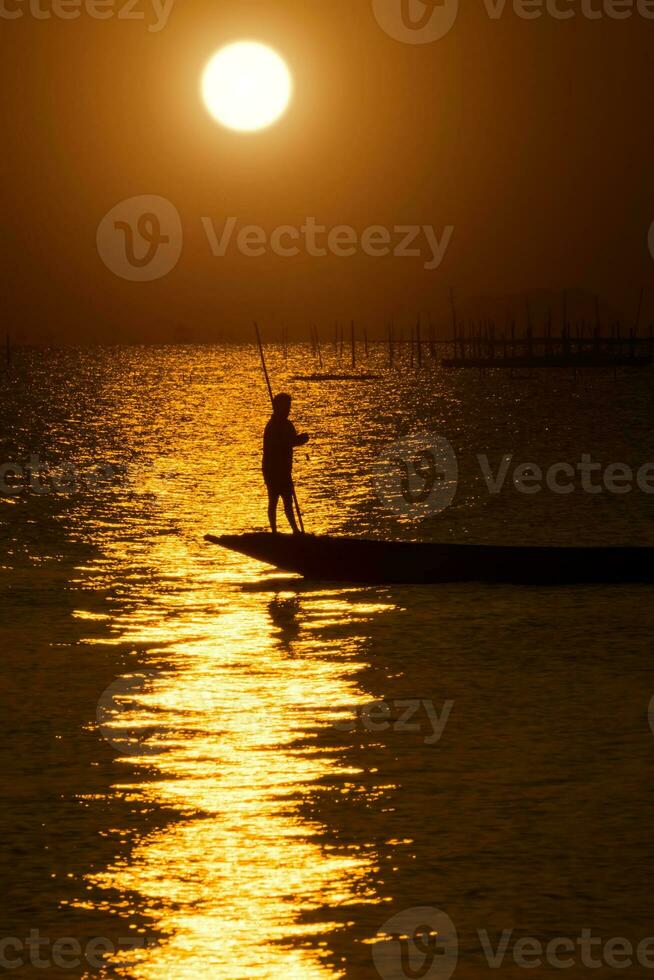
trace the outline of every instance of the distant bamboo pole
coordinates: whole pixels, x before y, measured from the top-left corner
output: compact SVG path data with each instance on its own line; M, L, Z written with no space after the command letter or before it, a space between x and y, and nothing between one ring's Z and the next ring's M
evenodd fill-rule
M418 315L416 327L416 341L417 359L418 367L422 367L422 354L421 333L421 329L420 316Z
M638 334L641 317L642 310L645 291L643 286L640 291L634 330L635 328L635 334Z
M322 370L323 366L323 362L322 357L319 337L318 330L317 326L314 325L313 327L315 347L316 350L320 368Z
M354 370L356 366L356 352L355 329L354 322L352 319L351 324L351 357L352 369Z
M453 331L453 341L456 349L457 339L460 347L462 361L466 359L468 351L467 348L465 320L459 322L454 288L450 286L450 300Z

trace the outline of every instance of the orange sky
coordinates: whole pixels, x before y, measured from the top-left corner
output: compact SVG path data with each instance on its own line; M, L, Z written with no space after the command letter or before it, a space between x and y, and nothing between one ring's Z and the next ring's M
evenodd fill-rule
M468 297L515 294L531 289L583 288L631 312L640 286L653 284L647 231L654 220L651 72L654 22L636 14L625 20L583 18L580 1L566 4L578 14L570 20L522 19L510 8L493 20L482 0L464 4L450 33L429 44L406 44L387 35L375 18L371 0L266 0L176 1L160 31L152 0L138 0L131 12L145 19L118 19L126 0L103 0L112 16L100 21L83 9L77 20L37 19L22 0L4 0L4 9L24 14L3 23L2 96L5 121L3 259L6 319L17 339L69 341L168 340L185 330L196 339L247 336L256 317L271 330L283 322L303 333L309 319L330 330L335 318L353 318L380 332L389 316L413 318L418 310L444 316L450 284L464 307ZM295 78L295 99L283 120L265 132L245 135L222 129L208 116L198 96L199 76L208 57L223 44L244 37L270 44L286 58ZM396 244L395 226L431 227L438 241L447 227L453 230L438 268L426 268L432 255L423 236L420 256L311 254L247 256L232 245L223 257L213 257L206 232L207 218L219 232L229 217L272 234L280 225L299 229L310 217L321 226L385 227ZM109 270L98 253L96 235L103 216L122 201L138 195L156 195L169 200L179 214L184 239L178 262L168 274L151 282L129 282ZM43 11L53 0L38 0Z

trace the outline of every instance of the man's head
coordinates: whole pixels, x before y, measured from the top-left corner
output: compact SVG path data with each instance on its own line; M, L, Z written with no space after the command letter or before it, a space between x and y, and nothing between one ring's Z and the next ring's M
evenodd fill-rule
M290 395L285 393L279 393L273 399L273 411L275 415L281 418L288 418L290 413L292 400Z

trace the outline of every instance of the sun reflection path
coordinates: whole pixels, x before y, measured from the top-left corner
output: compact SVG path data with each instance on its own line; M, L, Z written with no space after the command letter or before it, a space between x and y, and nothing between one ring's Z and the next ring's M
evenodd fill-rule
M148 949L115 955L112 969L122 976L137 978L221 978L338 977L344 974L329 961L325 936L343 924L330 920L329 908L380 901L370 884L375 860L371 851L339 854L318 844L322 827L300 816L298 804L326 776L357 777L333 752L320 751L311 741L311 731L336 719L339 706L366 702L353 677L362 664L355 656L359 638L316 640L316 629L327 624L342 624L354 611L348 602L321 592L302 599L302 635L290 655L278 641L267 610L268 596L235 592L221 614L211 619L213 633L207 635L207 616L198 627L197 608L178 597L177 616L165 621L152 609L150 619L140 610L126 626L123 641L172 640L164 655L175 667L151 678L127 700L128 714L116 723L147 732L146 750L129 758L130 763L155 769L154 780L115 788L132 793L145 804L176 808L181 819L137 844L129 859L87 879L95 888L119 894L152 917L153 930L165 937ZM373 614L377 607L357 607L356 617Z
M83 530L102 557L79 571L81 584L113 597L108 636L139 651L130 675L116 679L117 687L100 699L97 730L125 760L125 778L111 791L140 809L174 814L165 828L139 838L137 827L119 829L131 846L128 857L88 876L88 902L135 920L149 919L159 945L114 959L108 973L141 980L164 977L259 978L341 976L329 955L331 931L345 928L343 909L381 900L373 888L379 861L374 846L332 846L348 814L344 808L337 827L325 827L306 814L320 791L341 781L341 806L365 783L340 748L325 748L327 728L368 698L357 684L367 623L389 607L367 606L364 593L287 591L261 578L261 565L204 546L206 532L236 533L265 526L265 496L260 476L261 435L270 408L255 348L183 348L152 355L126 353L118 374L113 359L104 388L111 451L117 445L128 476L113 494L110 510L90 510ZM367 497L366 482L351 476L366 472L388 425L376 416L377 392L355 392L365 423L365 439L352 440L352 416L341 391L324 389L319 402L293 386L290 379L307 354L300 350L297 364L280 349L268 351L270 369L279 389L290 384L296 396L295 420L313 434L310 451L296 454L296 470L307 526L317 533L342 530ZM245 591L238 583L261 584L261 591ZM358 531L371 530L366 517Z

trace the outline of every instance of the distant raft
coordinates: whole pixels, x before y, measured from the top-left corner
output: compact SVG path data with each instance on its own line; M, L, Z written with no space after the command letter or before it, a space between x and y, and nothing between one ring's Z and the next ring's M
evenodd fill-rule
M352 381L359 382L376 380L381 376L376 374L317 374L308 375L297 375L292 377L292 380L306 382L324 382L347 381Z
M343 537L262 533L247 533L239 535L205 536L206 541L245 555L286 572L292 572L311 580L371 584L420 584L475 581L520 584L550 584L640 582L654 582L654 547L600 547L594 548L512 547L383 541Z

